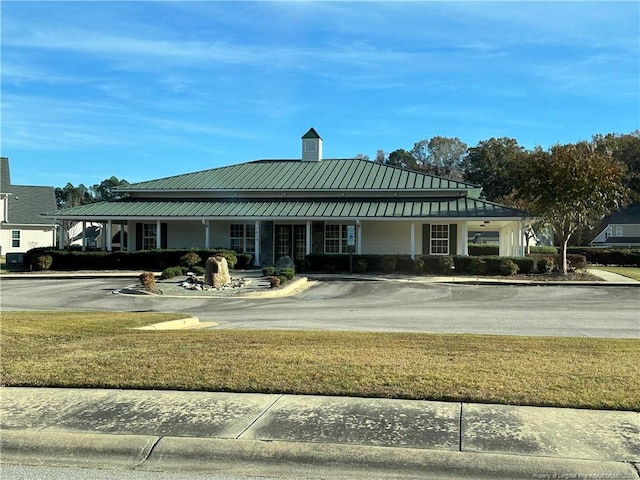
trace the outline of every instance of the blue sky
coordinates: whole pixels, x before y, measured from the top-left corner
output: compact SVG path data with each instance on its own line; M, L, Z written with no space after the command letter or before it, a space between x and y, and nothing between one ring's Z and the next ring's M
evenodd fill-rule
M386 2L267 1L255 2L157 1L109 2L3 1L0 5L2 17L2 108L1 155L9 157L13 184L63 186L68 182L90 186L112 176L135 182L265 158L300 158L302 136L312 125L323 138L325 158L346 158L361 153L374 158L377 150L411 149L415 142L437 136L458 137L470 146L493 137L511 137L527 148L587 140L595 133L628 133L640 128L640 2Z

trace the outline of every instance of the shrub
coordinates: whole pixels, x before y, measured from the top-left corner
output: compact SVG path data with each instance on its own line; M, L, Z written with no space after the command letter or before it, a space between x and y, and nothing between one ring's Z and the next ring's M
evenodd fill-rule
M550 273L554 270L555 266L555 263L552 258L548 257L543 257L538 260L536 266L538 272L543 273Z
M479 275L484 275L487 271L487 266L486 261L478 257L473 257L469 266L469 270L472 274Z
M518 266L510 259L504 259L500 261L499 269L501 274L505 276L514 275L518 272Z
M233 268L240 269L246 269L252 267L254 257L253 254L247 253L236 253L236 263Z
M361 258L356 261L354 267L354 271L357 273L364 273L366 272L368 267L368 263L366 259Z
M381 269L383 273L391 273L395 271L396 270L397 262L397 258L394 256L384 256L381 260Z
M198 276L202 276L206 274L206 269L203 267L199 266L195 266L192 268L188 270L194 273L194 274ZM182 273L186 273L188 272L184 272Z
M276 278L278 278L280 282L280 285L283 285L288 282L288 277L284 275L280 275Z
M308 259L298 259L297 262L296 266L298 271L301 272L308 272L310 271L311 263Z
M323 268L323 271L327 273L334 274L337 272L337 269L335 264L325 264Z
M281 279L279 277L275 276L272 276L269 278L270 282L270 288L275 288L279 287L281 283Z
M518 266L519 272L523 274L528 274L533 273L536 263L534 259L529 257L515 257L510 259Z
M456 273L460 274L464 273L471 272L471 263L475 257L458 255L453 257L454 265ZM485 267L486 269L486 264Z
M35 262L35 266L37 270L49 270L51 267L53 263L53 258L49 255L41 255L36 258Z
M499 245L485 244L468 244L468 254L471 256L478 256L499 255Z
M537 253L541 254L543 253L555 254L559 253L557 247L551 246L531 246L530 249L530 253Z
M202 263L202 259L197 253L193 252L189 252L180 257L180 264L186 267L190 268L199 264Z
M282 268L280 272L280 277L285 277L286 281L288 281L292 280L295 276L295 269L291 268Z
M586 258L584 255L574 254L567 254L568 269L572 270L581 269L585 269L589 266ZM559 263L561 266L561 260Z
M414 274L418 274L418 275L423 273L425 268L425 264L424 260L420 259L415 259L412 270Z
M414 263L413 259L409 256L405 255L398 255L395 257L396 261L396 265L394 271L406 273L409 273L413 271Z
M144 273L140 274L139 278L145 290L151 291L154 290L156 286L154 274L151 272L142 272Z
M438 259L438 273L443 274L450 274L454 267L453 257L449 256L440 256Z
M276 268L273 266L262 267L262 272L263 276L267 277L271 277L275 275L276 273Z
M170 267L162 271L160 278L163 279L170 279L184 274L185 273L182 267Z

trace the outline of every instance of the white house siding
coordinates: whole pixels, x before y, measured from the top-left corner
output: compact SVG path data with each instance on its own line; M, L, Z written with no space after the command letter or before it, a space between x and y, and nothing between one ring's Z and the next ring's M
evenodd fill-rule
M17 225L4 224L0 229L0 244L2 256L8 253L22 253L37 247L50 247L55 245L55 229L52 227L48 227ZM12 233L15 229L20 232L20 246L16 247L12 247Z
M394 254L411 255L411 222L404 221L400 222L392 221L379 221L377 222L362 222L361 235L362 254L376 254L380 255L389 254ZM420 254L422 242L422 230L421 223L416 222L415 235L415 242L416 254Z
M203 225L202 221L198 220L199 221L167 221L167 248L171 249L190 248L202 248L205 243L205 225Z

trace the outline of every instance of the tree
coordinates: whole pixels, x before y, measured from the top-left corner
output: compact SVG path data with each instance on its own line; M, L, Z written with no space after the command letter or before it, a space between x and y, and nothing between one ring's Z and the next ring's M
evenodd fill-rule
M469 148L464 161L464 180L483 186L483 195L487 200L494 201L498 198L508 195L513 189L515 181L515 173L517 165L526 154L525 149L519 145L515 139L505 138L491 138L490 140L482 141L475 147Z
M374 161L377 163L385 164L386 162L386 157L385 153L383 149L378 149L376 153L376 156Z
M129 184L125 179L119 180L117 177L113 176L104 180L100 184L96 184L89 188L92 195L92 202L96 202L116 200L122 198L121 194L113 191L114 188L128 186Z
M593 136L592 141L598 152L609 154L615 159L622 162L626 165L625 184L630 190L631 199L635 202L640 202L640 129L624 135L608 134L604 136L599 134Z
M608 154L599 151L586 141L573 145L556 145L545 151L540 148L534 150L526 161L521 160L517 169L515 199L523 202L529 212L551 226L561 241L562 253L563 273L567 273L567 265L566 252L569 239L580 227L598 220L604 215L623 206L628 190L624 185L625 168L623 163L615 160Z
M416 160L410 153L403 149L399 149L390 153L385 163L387 165L396 166L398 167L411 169L415 170L417 166Z
M56 202L59 209L75 207L76 206L92 203L92 198L88 189L82 183L76 187L69 183L68 183L62 188L56 187L55 192Z
M427 143L428 155L428 162L435 167L435 173L440 176L461 180L464 175L464 159L468 149L467 145L458 138L452 138L436 136Z

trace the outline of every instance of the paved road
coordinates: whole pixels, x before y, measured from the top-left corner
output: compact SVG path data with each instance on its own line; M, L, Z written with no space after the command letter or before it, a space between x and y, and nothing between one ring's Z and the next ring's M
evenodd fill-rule
M631 287L474 285L367 281L328 281L319 283L296 296L270 299L226 298L173 298L115 294L114 291L137 283L136 279L108 278L83 279L9 280L0 282L1 310L42 310L55 309L180 312L218 323L214 328L387 331L504 334L556 336L640 338L640 289Z

